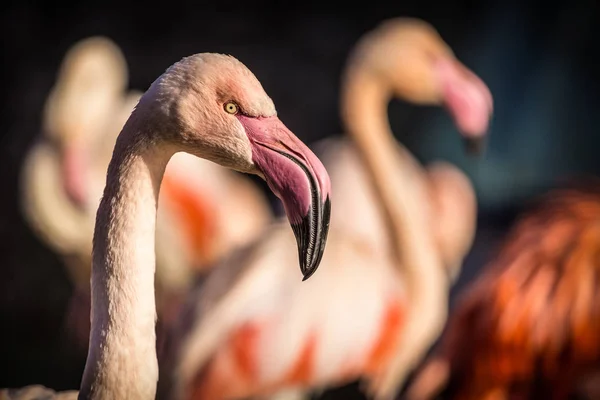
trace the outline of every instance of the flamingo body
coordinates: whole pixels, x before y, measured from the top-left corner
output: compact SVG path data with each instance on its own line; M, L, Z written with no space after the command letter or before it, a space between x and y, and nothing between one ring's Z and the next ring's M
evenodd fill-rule
M441 104L444 89L437 83L449 78L456 87L466 86L473 97L459 95L461 103L468 102L472 107L455 107L460 112L476 113L477 119L460 117L459 127L480 138L490 112L491 100L487 86L457 61L433 29L421 21L405 19L385 23L360 44L350 60L343 92L343 117L354 142L327 139L324 159L332 180L332 211L328 245L319 274L304 282L286 266L294 262L294 237L279 225L273 226L242 252L229 256L190 292L178 327L171 332L170 345L164 353L161 398L227 400L270 395L290 389L302 392L363 379L377 387L376 399L387 399L442 329L446 313L447 290L473 240L476 210L475 196L470 182L457 168L441 163L426 169L395 140L384 117L391 94L419 104ZM394 48L393 57L388 57L387 48ZM405 59L416 59L414 65Z
M448 399L474 399L544 398L564 400L580 391L587 377L597 371L600 364L600 302L597 289L600 285L599 253L600 245L600 187L595 181L592 185L551 191L533 208L519 220L494 258L462 296L451 319L440 349L422 371L422 380L417 379L412 390L413 399L431 398L433 393L444 388ZM448 368L441 374L426 371Z
M333 382L341 384L356 379L363 373L382 367L394 349L390 345L402 326L403 309L398 305L404 303L402 282L384 254L377 255L367 246L358 246L351 252L345 242L330 241L322 262L333 267L324 270L309 281L299 284L297 274L287 268L286 260L293 262L295 255L286 250L295 243L293 235L282 226L279 233L253 251L277 262L268 263L268 268L259 267L267 260L260 258L261 264L249 265L246 272L246 282L242 281L233 290L244 302L244 306L238 308L236 322L208 363L194 379L193 399L228 399L248 393L267 394L280 385L295 387L322 387ZM227 264L216 269L212 280L217 281L228 274ZM333 266L349 266L348 270L341 274ZM361 294L352 299L347 298L349 290ZM383 267L373 271L374 261ZM198 303L210 302L201 296ZM340 237L333 232L332 238ZM212 285L210 279L205 286ZM256 284L244 284L251 281Z

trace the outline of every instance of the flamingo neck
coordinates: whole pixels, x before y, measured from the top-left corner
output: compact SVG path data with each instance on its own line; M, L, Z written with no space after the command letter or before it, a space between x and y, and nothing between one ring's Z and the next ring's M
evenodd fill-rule
M112 159L109 165L105 190L97 213L94 237L91 288L92 300L90 341L87 359L79 399L155 399L158 375L155 332L156 313L154 284L155 264L155 227L158 195L161 181L167 164L174 152L169 146L153 143L142 138L147 136L131 130L127 124L116 143Z
M415 235L404 235L405 231L422 220L424 213L414 211L422 208L424 204L415 205L416 198L415 193L423 192L423 174L418 163L405 147L395 139L388 122L387 107L392 97L391 91L381 82L361 68L350 68L345 77L346 81L343 85L342 102L342 118L345 123L348 134L352 137L363 160L388 225L388 232L392 238L392 249L399 261L405 261L411 257L412 249L406 247ZM407 273L411 274L410 265L403 265Z
M426 177L421 167L408 150L396 141L390 129L386 109L393 94L386 85L374 76L374 72L366 71L359 67L350 68L347 73L342 96L342 116L349 134L355 142L369 173L392 239L392 254L396 256L397 265L404 277L406 284L409 308L406 321L397 343L398 352L389 366L385 384L397 388L420 359L440 332L446 319L448 282L431 231L431 216Z

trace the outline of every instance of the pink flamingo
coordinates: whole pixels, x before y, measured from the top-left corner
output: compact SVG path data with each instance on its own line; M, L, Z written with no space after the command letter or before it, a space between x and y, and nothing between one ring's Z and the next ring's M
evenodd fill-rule
M362 377L372 382L371 392L379 399L389 399L440 332L445 322L448 287L472 241L475 227L475 196L467 178L456 168L441 163L425 171L407 151L395 141L385 118L387 103L393 95L418 104L446 105L464 136L476 141L483 138L491 111L491 95L483 82L458 61L433 28L420 20L400 19L384 23L359 42L347 66L342 95L342 116L356 147L331 145L332 171L335 199L328 245L319 274L301 285L288 267L293 264L294 238L283 224L276 225L260 240L210 272L203 284L190 294L188 306L182 312L180 326L172 332L170 345L165 355L159 395L175 399L235 399L276 395L282 391L286 395L341 384Z
M565 400L577 395L587 399L599 399L600 345L600 299L595 289L600 285L600 272L597 264L600 245L600 183L596 180L550 191L519 219L496 254L476 279L465 289L451 316L439 347L424 364L407 390L407 397L412 400L434 399L441 391L445 398L455 400L476 400L540 399Z
M125 58L117 45L105 37L92 37L80 41L69 50L61 66L57 81L49 96L44 109L43 134L31 149L24 163L22 174L22 209L27 221L38 236L62 257L75 289L67 310L66 328L82 349L87 349L89 330L91 247L95 216L106 178L106 172L117 136L142 94L136 91L126 92L128 76ZM194 270L207 268L233 248L246 244L266 227L272 216L267 200L257 187L242 175L185 153L177 153L169 163L163 181L157 227L157 299L161 322L166 322L180 292L185 291Z
M108 169L106 184L98 210L93 240L92 291L92 323L88 356L79 393L68 393L67 398L102 400L115 399L149 400L155 398L158 375L155 328L156 312L154 289L156 216L161 182L168 162L175 153L183 151L238 171L261 176L283 203L290 223L296 236L300 267L305 279L311 276L319 265L326 243L330 211L330 183L326 170L318 159L278 118L274 105L255 76L241 62L230 56L204 53L185 58L172 66L156 80L142 97L118 137ZM17 392L6 390L1 394L12 399Z

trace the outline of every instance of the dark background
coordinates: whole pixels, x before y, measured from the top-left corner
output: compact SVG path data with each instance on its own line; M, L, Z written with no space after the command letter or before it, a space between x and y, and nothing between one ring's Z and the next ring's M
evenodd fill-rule
M190 54L207 51L230 53L242 61L255 73L276 104L281 119L302 139L310 144L319 139L342 132L338 114L339 77L348 52L360 36L386 18L415 15L433 24L463 62L488 83L496 104L488 150L483 160L475 161L464 156L452 122L442 109L411 106L397 101L390 103L390 120L397 137L424 161L442 158L456 163L470 175L476 186L480 203L479 227L476 242L454 292L458 292L483 263L519 209L535 195L556 184L557 179L583 173L598 174L600 163L597 157L600 89L597 77L600 65L597 60L600 15L598 1L424 1L418 0L372 1L323 5L318 9L309 3L241 2L119 2L98 1L53 3L18 2L3 4L0 25L3 46L2 103L0 123L0 181L3 187L0 197L0 364L0 388L39 383L58 389L77 388L85 360L78 356L59 330L71 286L56 256L35 237L21 218L18 202L18 176L22 159L38 132L42 108L65 52L78 40L93 35L106 35L121 47L129 64L131 89L145 90L169 65Z

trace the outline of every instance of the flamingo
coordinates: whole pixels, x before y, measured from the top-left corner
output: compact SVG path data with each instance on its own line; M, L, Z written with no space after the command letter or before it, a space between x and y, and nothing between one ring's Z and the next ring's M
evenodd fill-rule
M597 263L600 246L600 182L595 180L584 184L570 184L550 191L540 198L514 225L496 254L462 294L453 312L439 347L419 371L407 392L407 397L414 400L431 399L443 392L444 398L465 400L537 399L565 400L576 394L591 399L598 398L597 379L600 368L600 303L596 289L600 283L600 276Z
M491 111L491 95L483 82L458 61L430 24L416 19L401 18L385 22L359 42L347 66L342 95L342 118L355 145L327 141L333 166L328 168L332 178L336 208L332 215L329 239L319 275L301 285L287 266L293 263L294 238L283 223L276 224L258 240L208 272L204 280L191 291L161 362L165 373L159 384L159 398L217 400L278 396L299 396L298 392L337 385L363 377L376 384L370 391L379 399L390 399L405 374L420 358L444 326L450 269L458 268L472 241L475 227L475 196L467 178L457 168L441 163L425 172L413 157L395 141L385 118L387 103L393 95L418 104L446 104L465 137L477 141L483 138Z
M200 53L183 59L173 65L154 82L142 97L118 136L108 170L106 184L97 214L93 239L93 253L91 281L92 305L90 343L78 399L118 399L149 400L155 398L158 375L155 329L156 311L154 289L155 257L155 231L159 191L167 164L174 154L184 151L237 171L261 176L281 200L297 241L300 269L305 281L318 269L326 243L330 212L330 183L328 174L319 159L278 118L274 104L252 72L233 56L210 53ZM70 393L68 398L75 398L76 393Z
M91 247L95 215L106 177L106 171L117 136L141 95L138 91L127 92L127 66L123 54L115 43L104 37L91 37L76 43L66 54L56 83L45 105L42 135L29 152L22 170L22 208L27 221L42 240L61 255L75 289L67 310L66 327L83 349L87 348L89 333L89 286L91 262ZM266 197L246 177L185 153L174 155L167 168L161 192L157 231L160 238L157 244L157 296L161 321L166 322L179 293L187 286L192 270L207 268L232 248L243 245L259 234L272 217Z

